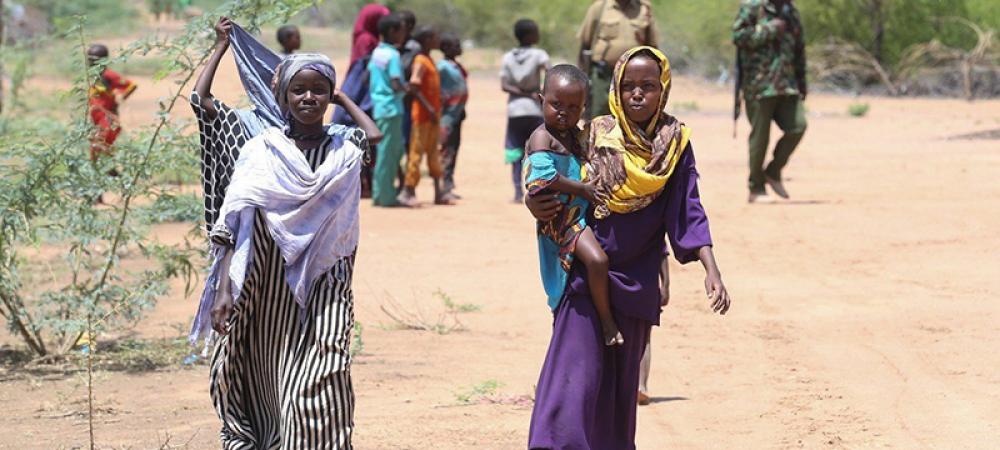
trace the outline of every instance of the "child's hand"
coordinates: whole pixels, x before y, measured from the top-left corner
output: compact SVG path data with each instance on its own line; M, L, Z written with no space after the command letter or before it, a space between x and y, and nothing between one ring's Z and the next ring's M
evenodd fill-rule
M607 203L608 196L595 185L591 183L586 183L584 191L584 197L591 203L595 205L602 205Z
M712 310L724 316L730 307L731 301L728 293L721 279L721 274L717 271L708 271L705 282L706 293L711 303Z
M221 17L219 21L214 28L216 35L216 44L229 44L229 34L233 27L233 24L229 18L225 17Z

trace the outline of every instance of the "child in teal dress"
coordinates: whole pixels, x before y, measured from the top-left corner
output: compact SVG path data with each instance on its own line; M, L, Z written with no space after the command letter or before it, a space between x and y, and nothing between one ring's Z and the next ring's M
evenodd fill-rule
M526 145L525 173L525 188L529 196L557 192L564 206L554 219L538 223L538 237L542 279L550 307L555 310L562 298L573 259L578 259L587 269L588 284L601 322L605 345L619 345L624 342L611 313L608 289L608 258L584 220L591 202L603 208L602 194L592 185L581 182L581 161L584 157L577 124L585 106L588 79L580 69L571 65L560 65L551 69L547 74L542 95L543 124L532 133Z

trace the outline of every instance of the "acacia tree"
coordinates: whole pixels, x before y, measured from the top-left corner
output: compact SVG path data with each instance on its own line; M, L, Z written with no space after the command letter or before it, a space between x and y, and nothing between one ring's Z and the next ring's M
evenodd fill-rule
M60 356L73 347L81 337L134 322L166 292L170 278L183 277L190 288L200 265L198 255L205 246L186 238L179 244L164 244L151 238L149 216L140 213L137 203L153 203L170 193L158 182L160 174L178 171L183 164L195 164L190 156L197 152L196 139L184 130L189 121L175 119L174 108L186 102L187 86L209 53L212 24L221 14L238 19L253 31L263 24L287 20L290 16L313 3L308 0L237 0L228 2L213 13L190 21L182 33L172 38L150 37L134 41L110 60L89 68L85 61L85 17L78 17L75 24L50 39L71 39L77 42L69 56L76 64L78 74L62 99L73 107L72 121L45 119L24 111L0 117L0 311L10 330L38 357ZM163 61L155 80L174 84L170 94L160 100L153 123L123 135L116 145L114 158L101 158L95 165L83 158L93 131L87 113L87 92L105 64L120 65L134 56L158 55ZM105 207L96 207L93 200L105 191L118 200ZM61 257L53 260L40 257L39 248L54 248ZM111 168L117 168L119 177L106 176ZM123 264L123 257L131 257L129 264Z

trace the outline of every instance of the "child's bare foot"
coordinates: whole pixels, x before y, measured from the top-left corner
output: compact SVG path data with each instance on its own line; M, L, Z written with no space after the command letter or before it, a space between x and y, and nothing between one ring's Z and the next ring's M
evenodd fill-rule
M604 339L605 346L623 345L624 341L623 337L614 321L610 321L602 324Z

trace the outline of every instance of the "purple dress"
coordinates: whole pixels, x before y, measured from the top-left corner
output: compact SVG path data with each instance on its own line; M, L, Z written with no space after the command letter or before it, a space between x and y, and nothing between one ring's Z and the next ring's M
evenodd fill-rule
M553 333L537 387L529 437L529 449L575 449L614 450L634 449L639 365L652 325L658 325L660 310L659 271L662 260L668 253L664 237L668 239L678 261L685 263L698 260L698 248L712 244L707 217L701 204L697 183L698 177L693 152L689 144L662 194L646 208L627 214L613 214L602 220L588 219L599 242L609 258L610 298L616 321L625 340L623 346L607 347L603 345L601 326L589 292L586 269L577 261L572 269L563 300L554 313Z

